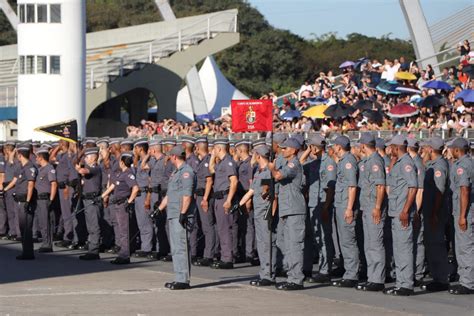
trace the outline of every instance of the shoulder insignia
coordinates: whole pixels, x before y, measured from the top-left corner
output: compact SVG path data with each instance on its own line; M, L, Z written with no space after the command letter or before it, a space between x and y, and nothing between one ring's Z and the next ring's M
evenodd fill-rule
M330 172L334 170L334 166L332 165L328 165L327 168L328 172L329 170Z
M435 173L435 177L437 178L441 177L442 173L441 175L441 171L437 170Z
M206 168L210 166L208 165L210 164L206 163L204 165Z
M372 168L373 173L374 172L378 172L379 170L379 166L377 165L373 165Z
M462 175L464 172L463 168L458 168L456 172L457 172L457 175Z
M231 162L228 163L229 166L233 166L233 163Z
M133 180L135 180L135 176L132 174L128 176L130 177L129 178Z
M55 169L51 169L50 173L51 172L53 174L57 173L56 172L56 170Z
M412 171L412 167L410 165L406 165L404 169L406 172L411 172Z
M365 169L365 165L361 165L360 168L361 171L363 172Z
M120 185L120 181L116 181L116 184L117 186Z
M352 164L349 162L345 164L345 168L348 170L352 169Z
M289 168L294 168L294 164L291 162L289 162L288 165Z
M188 172L184 172L186 173L183 173L183 178L186 179L190 177L190 174Z

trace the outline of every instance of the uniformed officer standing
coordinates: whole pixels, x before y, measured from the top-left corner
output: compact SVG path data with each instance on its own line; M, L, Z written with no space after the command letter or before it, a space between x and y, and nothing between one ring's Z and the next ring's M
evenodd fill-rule
M215 212L217 229L220 243L221 253L221 260L211 265L211 268L222 269L233 269L233 239L238 237L233 235L232 229L235 215L229 212L232 206L232 203L236 193L238 183L236 166L234 161L231 156L227 153L228 139L216 139L214 143L214 148L211 156L209 169L212 175L214 173L213 193L215 200Z
M237 222L238 225L234 226L234 235L239 237L234 239L234 254L236 261L247 262L251 263L253 265L259 265L258 261L255 257L254 245L255 241L255 235L254 218L252 210L252 204L250 198L246 204L236 216ZM238 187L238 193L239 199L243 197L249 189L252 181L253 173L253 168L251 164L251 157L249 153L250 140L243 139L236 142L235 146L236 150L236 155L238 159L238 178L239 182ZM239 253L239 244L241 248Z
M10 190L16 185L12 181L19 172L20 164L16 158L16 154L15 143L11 141L5 143L6 162L5 171L5 176L3 185L5 202L7 213L9 231L8 236L8 240L21 240L21 234L19 224L18 217L16 213L16 204L14 200L14 190Z
M158 208L159 212L166 208L170 231L169 235L173 260L173 266L175 273L175 281L164 285L171 290L182 290L190 288L190 266L189 249L186 230L187 230L188 214L189 209L193 207L194 202L193 195L193 191L195 184L195 176L191 167L185 163L185 152L181 146L175 146L169 153L171 163L176 167L169 180L167 194Z
M304 271L312 271L313 262L314 258L318 258L318 270L316 274L307 276L306 281L312 283L325 283L330 281L330 274L334 257L334 244L332 238L332 226L334 191L336 181L337 167L335 161L327 155L325 150L326 140L320 135L312 135L307 141L308 148L300 158L306 178L306 185L308 193L308 203L309 215L306 222L307 226L305 245L305 266Z
M422 208L425 171L425 167L419 153L419 144L417 140L413 138L409 138L407 141L407 149L408 153L415 163L417 175L418 188L415 200L416 204L416 211L414 215L414 221L413 225L414 231L414 253L415 263L414 261L415 269L415 286L421 286L423 282L425 266L425 253L424 230L424 224Z
M275 284L276 252L276 240L275 227L274 223L269 224L267 217L266 219L267 212L271 212L273 194L271 173L268 166L270 155L270 149L266 146L260 146L254 150L255 154L255 160L258 165L251 185L247 193L242 198L239 203L239 207L244 207L249 199L253 197L253 208L257 247L257 250L260 261L260 265L259 278L255 280L250 281L250 285L255 286L269 286ZM270 273L270 253L272 256L272 265L271 269L272 273ZM270 233L272 237L271 242L269 237ZM272 251L269 250L272 246Z
M345 136L339 136L335 139L333 147L335 154L339 159L337 166L337 178L335 190L335 210L338 233L340 239L341 253L343 257L345 273L342 280L333 282L333 285L339 287L355 287L358 282L359 260L359 251L357 245L355 227L355 221L357 214L354 207L357 191L357 162L354 156L350 152L350 140Z
M383 233L386 213L382 209L385 193L385 174L384 163L382 159L375 149L375 137L369 133L364 133L359 142L361 146L361 150L365 157L364 164L364 171L359 174L362 184L360 194L360 211L362 212L364 251L366 257L368 282L357 286L357 290L372 291L381 291L384 289L385 273L385 252L383 240Z
M4 187L3 185L5 177L5 160L3 148L4 144L3 142L0 142L0 239L3 238L7 237L8 229L8 218L5 203L4 190L3 192Z
M430 292L443 291L448 290L448 257L446 244L444 236L448 216L452 216L448 212L449 199L447 198L446 189L448 183L449 173L449 166L442 154L444 146L444 141L438 137L433 137L426 142L422 143L424 156L427 160L424 184L422 208L424 223L424 239L429 270L434 280L421 288Z
M38 219L38 225L41 232L42 240L42 245L37 252L44 253L52 252L52 238L53 233L52 216L53 216L51 207L57 193L57 186L56 171L53 166L49 162L49 150L46 148L41 148L36 151L36 161L39 168L35 186L37 193L37 203L36 216Z
M217 251L216 232L213 204L213 200L211 196L213 181L212 175L209 170L209 166L210 156L208 152L208 146L207 137L203 136L196 139L197 153L200 161L196 171L197 184L196 185L196 203L199 213L201 228L204 235L205 243L203 258L197 261L195 265L206 266L210 266Z
M76 165L76 170L82 177L83 186L82 191L82 198L85 210L85 219L88 236L88 253L80 256L79 259L84 260L96 260L100 259L99 255L100 237L101 233L100 226L100 217L101 219L100 206L101 200L96 199L101 196L102 174L98 161L99 148L95 147L89 147L84 152L85 157L84 159L85 165Z
M140 190L136 200L135 209L135 213L140 234L141 246L140 250L136 251L135 256L136 257L146 258L151 254L153 237L153 224L152 220L149 216L151 205L151 193L149 189L150 185L150 168L147 163L148 157L148 142L146 138L144 138L136 141L134 145L134 149L136 157L136 163L135 167L136 171L136 180Z
M26 144L20 144L17 149L17 158L21 166L18 176L14 179L15 183L15 200L17 204L17 209L19 217L19 223L22 230L22 254L15 258L19 260L30 260L34 259L32 231L34 214L36 209L37 199L37 194L35 188L35 183L37 175L37 169L29 159L30 157L30 145L25 143Z
M387 181L388 188L389 210L388 214L392 219L392 227L393 251L396 269L396 286L384 289L384 294L403 296L408 296L413 294L414 280L414 262L413 249L414 245L413 232L413 217L416 210L416 205L415 201L418 185L417 180L416 167L412 159L407 153L407 141L405 137L401 135L395 135L388 144L391 146L391 155L397 158L390 171Z
M133 204L139 191L135 176L131 168L133 161L133 153L129 152L125 152L121 154L119 164L120 171L112 174L110 185L107 189L101 196L102 199L107 199L112 192L112 194L108 202L115 215L118 227L118 233L116 236L120 249L118 253L118 257L110 262L114 264L126 264L130 263L129 217L134 212L134 208Z
M306 204L302 193L303 185L303 170L297 156L300 145L294 138L289 138L280 145L285 162L281 169L276 169L275 164L270 164L269 167L275 180L279 183L278 200L278 212L285 242L284 251L285 260L288 266L287 273L288 277L286 282L277 284L276 288L280 290L298 290L303 289L304 274L303 273L304 248L306 210Z
M473 236L474 232L474 194L473 190L474 174L474 165L471 157L467 155L469 147L469 142L462 138L457 138L449 146L452 150L453 155L456 160L452 166L451 173L451 187L453 194L452 200L453 204L453 212L454 220L456 257L458 265L459 284L450 288L449 291L452 294L474 294L474 240Z

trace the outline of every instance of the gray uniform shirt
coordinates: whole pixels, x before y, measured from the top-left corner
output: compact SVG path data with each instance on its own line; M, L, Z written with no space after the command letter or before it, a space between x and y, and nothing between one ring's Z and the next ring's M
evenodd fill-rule
M206 185L207 178L212 176L209 170L209 167L210 155L206 155L199 163L199 164L196 170L197 183L196 188L199 189L205 189Z
M253 169L251 165L251 157L249 157L243 161L241 161L238 167L239 188L240 194L244 195L248 190L249 189L253 174Z
M389 202L389 216L394 217L399 215L403 209L408 196L408 188L418 188L417 177L417 170L412 158L407 154L405 154L395 162L387 178L387 184L389 187L389 192L388 196ZM416 209L416 203L414 202L411 206L409 213L412 215Z
M181 212L183 196L191 196L193 199L193 193L195 180L195 176L194 172L190 166L184 163L177 169L172 173L170 179L169 179L167 195L168 196L167 213L167 218L169 219L178 218ZM193 200L190 205L190 209L192 208Z
M114 190L112 194L112 198L117 199L127 198L130 196L132 188L137 184L135 176L131 168L127 168L125 171L121 171L113 173L112 176L111 181L115 186Z
M288 161L285 158L285 165L278 171L282 174L282 179L278 181L279 185L278 203L279 207L279 216L282 217L290 215L302 215L306 214L306 203L302 193L303 185L303 169L297 157L296 157Z
M150 169L142 168L142 160L140 159L136 168L136 179L137 183L140 188L148 188L150 183Z
M45 193L50 194L51 192L51 183L57 181L56 175L56 171L52 165L49 163L42 167L39 167L38 172L37 179L36 177L35 187L38 193L39 194L43 194Z
M423 190L424 186L425 171L425 167L421 158L419 155L417 155L413 158L412 158L415 164L417 171L417 176L418 188Z
M364 184L360 186L360 210L370 211L375 208L377 195L376 186L381 185L385 185L385 173L384 164L383 160L377 152L375 152L365 159L363 169L359 176L360 182L362 184Z
M473 205L474 199L472 187L473 187L474 175L474 165L471 157L467 155L464 155L453 163L451 171L451 188L452 192L453 214L455 216L460 216L460 195L461 187L470 187L470 199L467 210L468 215L472 216L474 209Z
M271 174L268 168L258 169L257 170L254 175L254 178L250 186L250 188L254 191L253 198L253 202L254 216L263 217L268 209L271 200L264 200L261 195L263 194L262 186L263 188L262 181L271 181Z
M83 192L84 194L91 193L99 193L101 192L102 180L102 172L100 167L96 164L97 165L89 166L87 165L83 167L87 169L88 169L89 173L83 176Z
M305 175L306 186L308 190L308 207L315 207L320 203L324 203L326 199L327 188L336 186L335 185L337 170L336 162L325 153L319 158L309 156L303 167Z
M215 165L215 177L213 187L214 192L221 191L229 190L230 182L229 177L233 176L237 176L237 172L235 163L231 156L227 154L223 159Z
M30 162L32 161L28 161L25 165L20 167L19 173L17 177L17 181L15 185L15 193L18 195L26 195L28 191L28 182L31 181L36 181L36 178L38 173L37 168Z
M337 165L337 177L335 189L335 204L334 202L336 208L347 208L348 200L348 191L349 187L357 187L358 183L357 174L357 162L355 158L351 153L347 152L339 161Z

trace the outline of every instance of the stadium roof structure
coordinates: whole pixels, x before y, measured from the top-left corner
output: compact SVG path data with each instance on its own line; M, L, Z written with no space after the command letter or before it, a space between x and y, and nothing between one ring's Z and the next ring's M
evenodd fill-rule
M223 74L212 56L208 56L199 71L199 77L201 81L207 107L208 111L208 117L204 117L201 119L214 119L220 117L222 114L222 109L230 106L231 100L236 99L247 99L249 98L236 88ZM187 86L186 86L179 91L177 101L177 108L182 117L177 117L183 120L194 120L193 116L191 100Z

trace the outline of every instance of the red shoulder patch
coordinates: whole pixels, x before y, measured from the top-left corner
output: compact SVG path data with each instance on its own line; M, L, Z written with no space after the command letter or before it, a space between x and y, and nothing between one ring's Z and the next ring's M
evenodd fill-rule
M330 172L334 170L334 166L332 165L328 165L327 168L328 172L329 170Z
M184 172L186 173L183 173L183 178L186 179L190 177L190 174L188 172Z
M464 172L463 168L458 168L456 172L457 172L458 175L462 175Z
M360 168L362 172L365 170L365 166L363 165L362 164Z
M437 170L434 175L435 175L436 179L437 178L441 177L442 173L441 175L441 171Z
M289 168L294 168L294 164L291 162L289 162L288 165Z
M345 168L349 170L350 169L352 169L352 164L350 163L346 163Z
M377 165L373 165L372 167L372 171L374 172L378 172L379 171L379 167Z
M411 166L410 165L406 165L404 169L406 172L411 172L413 170Z

